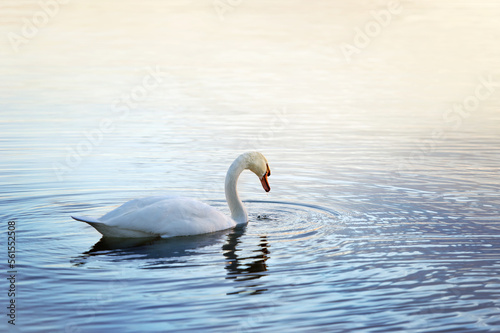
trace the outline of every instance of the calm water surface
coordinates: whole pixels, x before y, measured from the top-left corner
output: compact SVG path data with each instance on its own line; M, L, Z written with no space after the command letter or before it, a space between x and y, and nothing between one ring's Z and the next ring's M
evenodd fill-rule
M500 6L493 2L405 1L391 14L385 1L274 1L199 1L70 1L47 13L37 1L6 1L2 2L0 62L0 193L2 276L6 276L8 221L16 221L16 326L10 325L6 314L8 283L1 278L1 331L22 332L437 332L500 332L500 71ZM92 227L70 219L71 214L99 216L130 199L149 195L176 194L198 198L228 213L223 191L224 174L234 158L249 149L262 151L271 163L271 193L265 194L253 174L242 174L239 189L251 216L247 227L212 234L151 241L114 241L102 239Z

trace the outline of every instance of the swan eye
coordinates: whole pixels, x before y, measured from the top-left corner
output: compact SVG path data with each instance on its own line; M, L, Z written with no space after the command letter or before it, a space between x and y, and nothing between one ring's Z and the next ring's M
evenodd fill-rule
M267 175L268 177L271 176L271 171L268 165L266 165L267 169L266 177Z

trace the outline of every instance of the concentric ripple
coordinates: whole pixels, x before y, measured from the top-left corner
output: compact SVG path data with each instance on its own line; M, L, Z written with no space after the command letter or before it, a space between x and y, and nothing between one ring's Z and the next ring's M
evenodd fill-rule
M342 219L343 213L334 209L312 204L299 203L280 201L270 201L248 200L244 202L249 214L248 230L246 230L246 235L265 235L272 238L274 241L281 242L303 240L313 238L321 235L325 233L329 234L340 228L343 224ZM221 210L226 209L225 204L222 200L214 200L209 203Z
M266 234L275 241L293 241L304 240L320 236L324 232L331 232L332 227L335 229L340 227L339 220L340 213L334 210L316 205L287 202L273 201L247 201L250 212L251 211L249 223L254 223L257 227L252 231Z

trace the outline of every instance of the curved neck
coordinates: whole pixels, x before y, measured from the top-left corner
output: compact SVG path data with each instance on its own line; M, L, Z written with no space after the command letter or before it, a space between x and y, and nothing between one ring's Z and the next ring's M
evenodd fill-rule
M232 164L228 170L225 181L225 192L226 200L230 209L232 219L236 221L239 225L247 222L248 218L246 210L238 194L237 189L237 182L240 175L245 169L244 161L240 158L237 158Z

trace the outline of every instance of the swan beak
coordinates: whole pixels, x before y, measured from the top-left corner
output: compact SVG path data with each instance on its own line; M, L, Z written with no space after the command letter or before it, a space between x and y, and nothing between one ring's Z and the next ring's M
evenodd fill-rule
M265 175L261 178L261 182L263 187L266 192L268 192L271 190L268 180L268 178L267 174Z
M266 192L269 192L271 189L269 183L268 178L271 174L271 173L270 169L268 165L265 166L267 166L267 170L263 177L261 178L261 182L263 187Z

